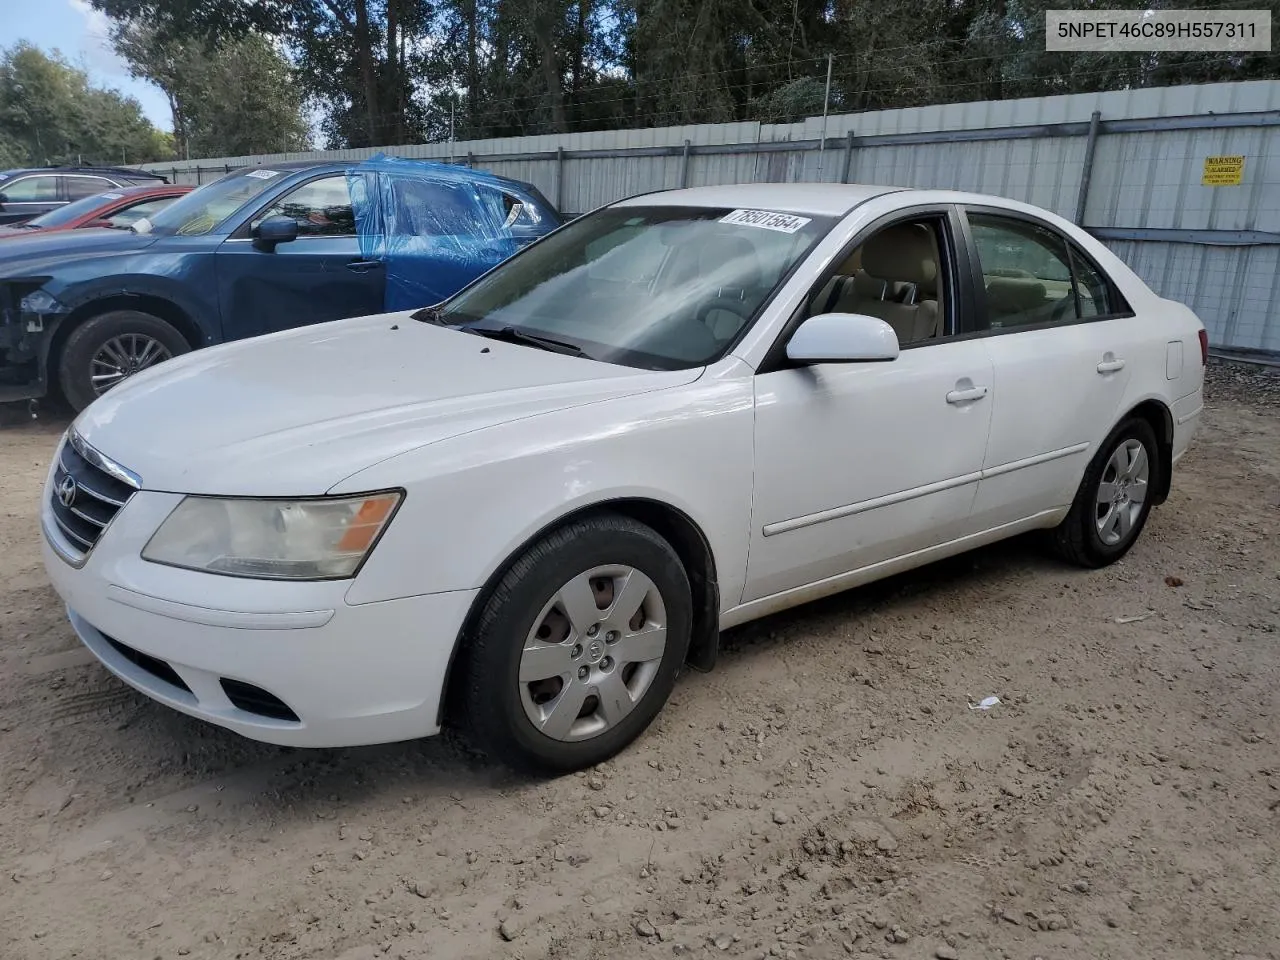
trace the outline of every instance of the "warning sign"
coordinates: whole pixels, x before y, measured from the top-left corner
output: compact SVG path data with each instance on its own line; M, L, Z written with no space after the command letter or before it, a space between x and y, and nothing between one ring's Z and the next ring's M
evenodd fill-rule
M1241 186L1245 156L1212 156L1205 158L1203 167L1202 186Z

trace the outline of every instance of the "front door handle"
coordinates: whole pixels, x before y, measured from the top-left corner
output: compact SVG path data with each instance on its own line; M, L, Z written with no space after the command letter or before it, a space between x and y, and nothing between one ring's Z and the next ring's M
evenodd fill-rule
M382 262L375 260L355 260L346 264L347 269L357 273L365 273L382 266Z
M946 401L950 404L959 404L979 400L986 396L989 389L985 386L977 386L965 389L958 389L951 391L946 394Z
M1099 363L1096 368L1099 374L1106 374L1119 371L1124 368L1126 362L1122 359L1112 358Z

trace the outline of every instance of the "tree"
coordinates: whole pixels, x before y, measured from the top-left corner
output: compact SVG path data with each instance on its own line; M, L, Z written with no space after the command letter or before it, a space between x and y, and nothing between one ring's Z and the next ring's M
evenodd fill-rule
M25 42L0 52L0 165L11 166L63 163L140 163L172 157L171 139L145 119L139 102L114 90L93 87L86 73L72 65L56 52L49 56Z
M831 108L848 111L1206 81L1280 77L1280 61L1272 53L1052 53L1045 51L1045 10L1062 5L1056 0L900 0L892 4L855 0L395 0L89 0L111 16L145 22L165 39L226 41L255 33L277 39L293 61L304 94L324 112L324 133L330 146L386 145L447 137L452 127L460 139L716 121L797 119L820 112L828 54L832 57ZM1223 0L1107 0L1107 9L1220 8ZM1100 7L1102 0L1078 0L1076 8ZM1262 0L1261 7L1280 12L1280 0Z
M168 37L153 27L131 22L117 27L113 32L114 49L127 61L134 76L152 81L166 93L173 116L175 141L179 154L201 157L283 152L309 148L309 128L303 113L303 96L288 60L261 34L251 33L221 42L197 37L186 41Z

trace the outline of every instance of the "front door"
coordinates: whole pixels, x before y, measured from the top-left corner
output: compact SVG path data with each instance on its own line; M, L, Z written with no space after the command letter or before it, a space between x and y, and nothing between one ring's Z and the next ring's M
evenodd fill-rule
M345 173L308 180L265 206L218 248L219 299L225 339L232 340L320 322L383 312L385 273L382 262L362 257ZM299 224L298 239L266 249L253 239L253 231L266 217L291 216Z
M751 537L744 603L955 540L972 532L970 513L982 466L994 396L991 361L983 339L958 339L955 332L963 330L955 221L946 211L925 211L922 215L876 224L811 295L809 313L859 313L881 317L896 329L902 349L896 360L880 363L829 363L764 371L756 376L756 462Z
M977 314L994 365L995 391L990 439L983 468L984 475L974 507L975 519L984 527L1013 522L1071 503L1088 461L1118 414L1135 361L1134 324L1101 271L1054 229L1038 220L998 211L971 208L966 212L977 271L981 276Z
M66 200L57 176L42 174L31 174L0 180L0 224L14 224L24 222L65 204Z

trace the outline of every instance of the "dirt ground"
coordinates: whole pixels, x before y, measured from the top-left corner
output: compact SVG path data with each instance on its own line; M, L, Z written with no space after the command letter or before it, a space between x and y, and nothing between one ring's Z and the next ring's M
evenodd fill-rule
M259 745L172 712L126 689L79 647L39 564L35 503L60 422L18 422L0 431L0 951L5 960L164 958L611 958L650 957L1113 958L1280 957L1280 635L1280 412L1222 373L1200 436L1135 550L1120 564L1098 573L1068 569L1018 540L733 631L716 672L686 675L657 724L623 756L584 776L525 782L471 760L445 740L315 753ZM968 705L992 694L1002 702L986 713Z

